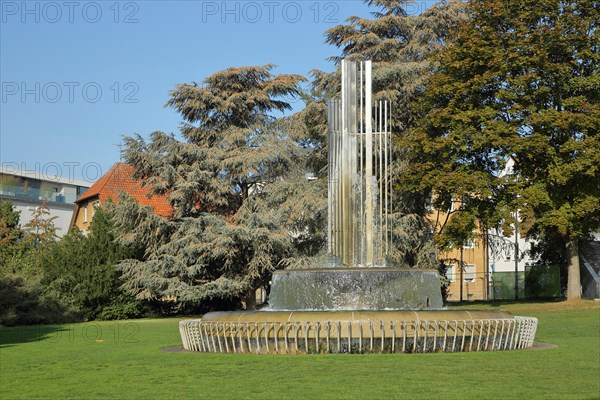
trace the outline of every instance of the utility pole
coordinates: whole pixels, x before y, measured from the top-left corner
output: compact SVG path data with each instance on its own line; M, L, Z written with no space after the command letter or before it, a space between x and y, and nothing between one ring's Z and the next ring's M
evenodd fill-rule
M518 213L519 212L515 213L516 218L515 219L515 239L514 243L515 251L514 257L515 267L515 300L519 300L518 289L518 268L519 260L518 262L519 254L519 247L518 238L519 234L518 223Z
M465 245L461 244L460 253L460 263L459 267L460 271L460 302L464 301L463 300L463 250L464 246Z
M485 252L486 255L485 258L485 300L489 300L489 291L490 273L489 262L490 258L489 251L489 232L487 228L486 227L484 236Z

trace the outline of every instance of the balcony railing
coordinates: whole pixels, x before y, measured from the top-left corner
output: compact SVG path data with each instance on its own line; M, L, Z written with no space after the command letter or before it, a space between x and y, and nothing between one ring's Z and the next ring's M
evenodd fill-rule
M23 188L22 186L6 185L0 186L0 195L11 197L18 199L38 201L44 201L56 203L70 204L74 204L77 197L75 194L63 194L35 188Z

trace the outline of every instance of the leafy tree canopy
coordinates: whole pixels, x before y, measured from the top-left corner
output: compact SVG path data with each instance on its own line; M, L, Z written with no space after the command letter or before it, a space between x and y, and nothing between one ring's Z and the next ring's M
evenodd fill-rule
M413 154L419 155L406 177L415 190L431 189L447 202L455 198L466 198L465 210L495 225L508 217L508 212L519 209L523 228L533 234L549 228L561 234L570 262L570 297L575 298L579 289L577 240L592 230L600 228L600 145L598 137L600 122L599 34L598 25L600 5L597 1L553 0L516 2L494 0L468 2L468 19L462 23L454 41L438 58L439 70L427 87L420 111L426 115L419 127L411 130L405 143ZM510 156L516 161L513 172L500 178L499 174Z

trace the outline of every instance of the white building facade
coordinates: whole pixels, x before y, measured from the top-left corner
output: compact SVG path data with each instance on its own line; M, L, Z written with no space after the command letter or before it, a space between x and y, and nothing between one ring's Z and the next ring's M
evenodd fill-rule
M75 200L91 186L90 182L69 178L42 174L37 171L29 171L0 165L0 199L11 201L16 211L20 211L20 222L21 228L31 220L36 209L45 203L50 213L48 218L56 217L53 222L58 230L56 234L60 237L67 234L75 205Z

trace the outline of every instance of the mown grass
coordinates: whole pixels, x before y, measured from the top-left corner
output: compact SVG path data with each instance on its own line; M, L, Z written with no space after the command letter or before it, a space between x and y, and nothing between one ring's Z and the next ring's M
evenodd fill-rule
M502 309L521 315L538 317L540 323L536 341L557 344L557 349L477 353L433 354L282 356L224 355L189 353L168 353L159 350L164 347L180 345L177 319L164 319L106 322L51 326L0 328L0 396L1 400L47 398L123 399L132 398L155 399L175 398L340 399L404 398L471 399L600 399L600 303L591 301L574 304L552 302L544 303L501 303L461 305L455 308Z

